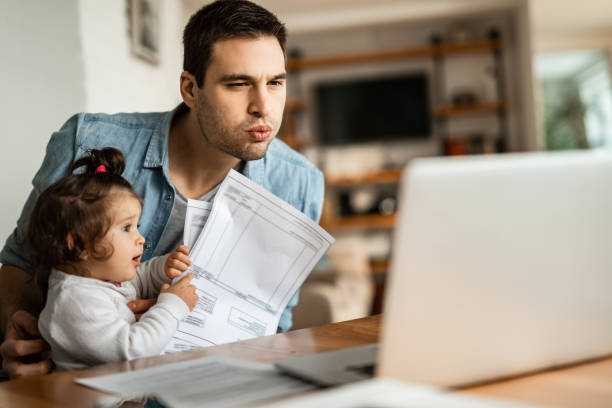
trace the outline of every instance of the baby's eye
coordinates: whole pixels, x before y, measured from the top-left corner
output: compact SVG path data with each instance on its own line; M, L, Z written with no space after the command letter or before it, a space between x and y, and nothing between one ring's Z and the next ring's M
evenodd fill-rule
M127 232L129 232L131 228L132 225L131 224L127 224L122 227L122 231Z

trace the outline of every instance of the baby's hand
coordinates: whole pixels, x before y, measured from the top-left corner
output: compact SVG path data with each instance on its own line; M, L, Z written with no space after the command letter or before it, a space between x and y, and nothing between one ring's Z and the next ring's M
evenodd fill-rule
M184 245L180 245L174 252L170 254L165 263L165 272L168 277L172 279L180 276L183 272L187 270L191 264L191 262L188 256L189 254L189 249Z
M181 298L185 302L188 307L190 311L194 308L198 300L198 296L195 290L195 286L189 284L193 278L193 274L189 273L174 285L164 284L161 289L161 293L168 292L166 293L171 293Z

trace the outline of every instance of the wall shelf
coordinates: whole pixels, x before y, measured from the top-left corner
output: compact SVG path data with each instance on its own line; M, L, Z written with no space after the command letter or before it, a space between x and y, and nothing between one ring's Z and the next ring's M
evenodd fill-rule
M370 262L370 267L372 271L373 274L381 274L383 275L387 273L390 265L390 263L389 259L371 259Z
M286 69L290 72L310 68L317 68L349 64L386 61L414 58L428 58L441 55L450 56L456 54L478 53L497 50L502 48L502 42L498 39L492 39L453 44L444 44L374 52L329 56L323 57L301 58L287 59Z
M399 182L402 172L402 168L390 168L347 176L326 177L326 187L340 188L345 187L351 187L369 184L391 184Z
M367 215L361 215L342 217L329 217L321 219L320 225L326 230L335 232L344 231L370 229L390 229L395 226L396 218L395 214L386 215L376 214L371 214Z
M285 112L297 112L303 109L304 109L305 105L303 101L301 99L297 98L290 98L286 100L285 107Z
M445 118L467 115L474 115L504 112L506 108L504 103L500 101L495 101L491 102L484 102L462 105L441 105L435 108L434 113L436 117Z

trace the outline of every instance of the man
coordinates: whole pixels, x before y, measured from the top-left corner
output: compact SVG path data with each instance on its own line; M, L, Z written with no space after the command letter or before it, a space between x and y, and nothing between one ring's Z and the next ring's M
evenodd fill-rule
M0 317L5 336L0 351L4 359L3 368L12 377L47 373L52 368L49 360L40 360L39 354L48 347L38 333L36 316L42 307L42 298L32 277L35 269L29 249L24 239L30 213L38 194L50 184L67 173L70 163L89 149L110 146L120 149L126 156L127 165L124 175L143 199L143 211L139 230L146 238L143 260L168 252L180 242L187 198L210 200L229 170L234 168L317 221L321 211L324 185L321 172L301 156L274 138L279 129L286 96L285 45L286 35L284 26L268 11L246 0L222 0L204 7L191 18L184 31L184 70L180 77L180 90L184 103L171 112L159 113L103 115L80 114L73 117L51 138L43 164L33 180L34 187L24 207L16 229L8 239L0 257ZM291 325L291 309L297 302L297 293L281 317L278 330L287 331ZM134 313L141 313L154 303L154 299L131 302Z

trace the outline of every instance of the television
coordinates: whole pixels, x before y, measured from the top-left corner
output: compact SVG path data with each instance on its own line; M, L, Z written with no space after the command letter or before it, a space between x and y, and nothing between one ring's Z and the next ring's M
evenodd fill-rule
M318 117L318 130L319 142L323 145L333 145L382 141L424 139L430 137L431 127L431 116L427 76L423 73L414 73L409 75L324 83L317 84L314 91Z

